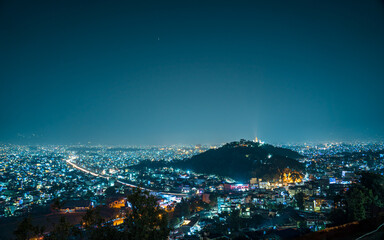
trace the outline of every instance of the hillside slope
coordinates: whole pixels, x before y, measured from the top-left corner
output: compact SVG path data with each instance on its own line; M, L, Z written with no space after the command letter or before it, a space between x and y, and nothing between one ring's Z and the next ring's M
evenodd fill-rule
M301 171L305 168L301 163L296 160L302 157L300 154L291 150L272 146L272 145L256 143L250 141L243 140L229 143L217 149L212 149L177 164L182 168L187 168L197 172L227 176L240 181L246 181L253 177L268 179L278 179L280 176L283 170L288 168L292 170Z

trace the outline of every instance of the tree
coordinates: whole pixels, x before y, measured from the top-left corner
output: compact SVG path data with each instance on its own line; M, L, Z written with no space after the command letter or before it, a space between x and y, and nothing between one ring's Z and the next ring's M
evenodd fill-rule
M197 197L192 197L188 202L190 212L194 213L203 210L201 209L206 209L209 205Z
M335 195L333 199L334 201L334 208L336 208L342 204L344 199L343 198L340 194L336 194L338 195Z
M295 198L297 205L301 211L302 210L304 209L305 196L306 197L304 193L302 192L298 192L300 193L295 194L294 198Z
M177 225L181 223L181 219L177 217L173 217L170 221L170 224L169 225L173 228Z
M20 222L17 228L14 232L14 234L18 240L26 240L38 235L38 228L33 225L32 224L31 219L30 217L26 217Z
M232 211L229 216L227 220L228 225L230 229L232 229L233 233L235 231L238 231L240 228L240 221L241 223L240 215L240 211L236 209L237 210Z
M254 227L255 228L256 228L261 224L264 222L265 222L265 218L261 215L260 214L256 214L251 217L250 226Z
M360 173L361 177L360 181L361 185L368 189L371 189L374 195L378 195L380 198L384 198L384 176L377 174L369 172L364 172Z
M64 216L61 216L59 223L54 226L54 230L47 236L43 239L54 240L64 240L69 239L72 234L72 230L73 226L68 222Z
M307 223L307 221L305 220L303 220L299 222L298 227L301 229L307 229L308 228Z
M130 208L126 214L126 218L124 221L124 234L126 238L131 239L143 240L156 239L167 239L170 231L168 227L167 215L166 215L165 211L160 208L157 202L158 199L152 195L150 195L148 191L143 191L137 188L133 192L133 193L127 196L127 200L130 204Z
M57 210L56 211L60 209L64 206L64 202L58 197L54 199L53 200L53 201L51 205L51 209L53 210Z
M358 221L362 220L366 218L366 210L365 206L369 201L369 196L366 195L365 190L357 186L355 186L348 190L346 194L346 200L348 219L351 221Z
M105 220L100 216L100 210L97 206L96 208L89 209L83 217L81 221L86 230L90 240L101 240L105 239L114 240L122 239L122 234L117 229L113 227L111 222L105 224Z
M123 234L123 233L119 231L114 227L113 227L111 222L105 224L101 227L94 227L90 230L89 235L89 239L92 240L106 240L104 239L113 240L120 240L124 239Z
M355 184L343 195L336 195L334 199L335 208L329 216L329 220L330 220L335 224L342 224L348 221L358 221L363 220L367 218L377 216L384 205L383 198L384 200L384 177L380 175L374 173L366 172L360 172L361 177L360 179L360 183ZM345 202L345 208L340 209L343 205Z
M98 207L87 210L87 211L83 217L81 223L83 227L84 227L86 231L85 233L86 239L93 240L102 240L106 239L111 240L122 240L123 238L123 234L114 227L112 222L108 222L106 223L104 219L101 217L100 213L100 209L101 208Z
M380 211L384 206L384 176L378 174L367 172L362 172L360 182L362 186L365 190L365 194L369 196L368 205L367 207L366 205L367 213L370 217L374 217L377 216Z
M280 203L276 206L276 210L280 212L286 207L281 203Z
M347 215L345 211L341 209L334 209L329 213L328 218L333 224L337 226L338 225L345 224L347 221L348 220Z
M96 195L91 191L89 189L84 196L84 198L89 199L94 196Z
M81 222L82 224L85 228L95 227L102 227L100 226L104 223L104 219L100 216L99 212L99 208L95 207L97 208L92 208L87 210L87 211L83 217Z
M116 191L115 187L108 187L105 191L105 195L108 196L114 196L112 195L116 194Z
M215 193L213 192L209 194L209 199L210 203L209 203L211 207L213 207L217 205L217 201L218 195Z
M190 203L189 201L182 198L181 202L176 205L174 211L174 217L180 217L178 218L184 217L188 217L190 214L191 213L190 208Z

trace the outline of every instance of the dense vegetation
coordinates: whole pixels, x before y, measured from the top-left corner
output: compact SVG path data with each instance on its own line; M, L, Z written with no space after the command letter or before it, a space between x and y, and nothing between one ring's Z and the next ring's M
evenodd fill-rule
M97 240L107 239L111 240L134 239L148 240L157 239L168 239L169 232L167 215L165 211L159 207L157 198L146 191L142 191L139 189L134 189L132 193L127 196L127 200L131 206L125 213L125 218L123 224L117 228L112 226L112 222L106 222L100 215L98 207L89 209L82 218L81 227L71 225L63 214L59 223L55 224L53 231L44 235L44 228L32 225L30 217L25 218L18 226L14 233L17 239L24 240L30 239L34 237L38 237L51 240L65 240L69 239L78 240L82 239ZM58 198L52 205L53 208L56 208L62 204Z
M359 182L351 186L344 194L335 196L334 200L336 206L340 206L333 211L329 216L331 221L336 225L345 224L343 223L354 221L358 221L370 218L377 217L384 209L384 176L378 174L367 172L360 173L361 177Z
M236 180L243 181L247 181L252 177L267 179L279 179L281 175L287 168L291 170L302 171L305 167L295 159L303 157L296 152L291 150L272 146L272 145L256 143L244 140L237 142L231 142L217 149L212 149L188 159L181 161L175 161L171 163L159 162L153 162L145 161L138 165L137 168L146 168L144 167L154 168L164 166L169 166L192 170L196 172L210 174L215 174L226 177L230 177Z
M288 168L296 170L303 170L303 165L294 159L301 157L298 153L287 149L279 148L266 144L261 144L243 140L239 142L233 142L226 144L220 148L216 149L212 149L195 156L180 164L183 168L187 168L199 172L227 176L240 181L245 181L252 177L255 177L267 179L278 179L285 168Z

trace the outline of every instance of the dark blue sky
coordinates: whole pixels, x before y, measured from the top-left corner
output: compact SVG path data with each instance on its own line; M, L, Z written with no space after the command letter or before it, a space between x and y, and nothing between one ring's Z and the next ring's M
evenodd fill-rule
M0 142L28 141L46 143L69 143L86 142L114 144L220 143L237 139L258 137L271 143L329 140L382 139L384 134L384 10L382 1L317 1L313 0L293 1L157 1L151 2L135 1L23 1L5 0L0 2L0 108Z

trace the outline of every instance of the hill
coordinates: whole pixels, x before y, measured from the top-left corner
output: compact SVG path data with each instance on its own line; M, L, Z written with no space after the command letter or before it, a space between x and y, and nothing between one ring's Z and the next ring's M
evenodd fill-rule
M212 149L181 162L177 163L178 167L190 169L196 172L211 174L216 174L222 176L227 176L240 181L247 181L252 177L267 179L279 179L281 175L284 171L302 171L305 166L296 160L303 157L296 152L291 150L277 147L267 144L262 144L244 140L239 140L241 141L228 143L217 149Z
M232 178L238 181L248 181L253 177L261 178L270 180L275 179L280 179L282 173L294 173L298 174L304 169L304 165L296 160L304 157L296 152L288 149L276 147L268 144L262 144L244 140L228 143L217 149L211 149L191 158L179 161L170 162L160 161L158 162L144 161L133 168L155 167L154 168L165 166L170 167L175 167L187 170L192 170L199 173L214 174Z

